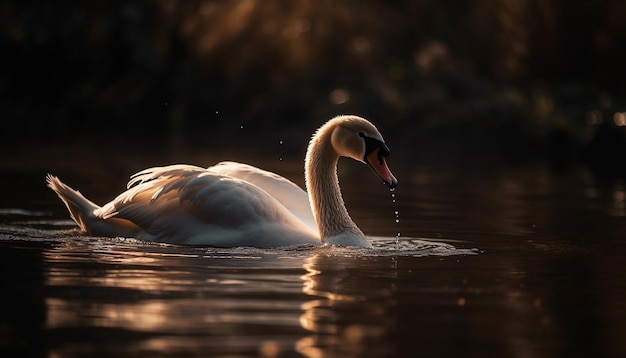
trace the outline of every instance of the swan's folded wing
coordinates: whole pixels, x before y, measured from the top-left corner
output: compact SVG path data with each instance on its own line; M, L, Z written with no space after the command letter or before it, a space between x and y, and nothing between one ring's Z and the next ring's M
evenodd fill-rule
M127 185L128 189L119 195L113 200L95 211L93 215L106 219L115 216L119 216L119 210L127 206L142 204L150 204L156 200L162 194L168 193L180 188L192 178L207 172L206 169L195 166L178 164L162 167L156 167L143 170L131 176L131 179ZM137 213L138 220L154 211L146 208Z
M197 166L182 164L177 164L161 167L155 167L146 169L132 175L130 180L127 185L127 189L135 185L159 178L181 178L197 176L207 171L206 169Z
M210 171L245 181L262 189L279 202L313 231L318 232L317 225L313 216L310 205L307 192L291 181L275 173L258 168L247 164L225 161L206 169Z
M100 209L95 214L106 219L114 217L131 221L156 239L167 237L191 237L217 228L223 229L260 226L270 222L311 232L311 230L276 200L264 191L253 185L238 179L211 172L201 168L195 169L190 166L176 168L153 168L140 173L136 177L143 176L134 186Z

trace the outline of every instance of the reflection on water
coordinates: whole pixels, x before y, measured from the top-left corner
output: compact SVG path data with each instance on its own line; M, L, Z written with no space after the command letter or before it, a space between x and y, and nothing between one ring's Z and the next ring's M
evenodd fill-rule
M173 247L165 245L143 245L137 242L120 242L114 239L103 245L102 241L64 242L43 254L49 266L46 283L52 293L45 301L47 312L46 326L50 331L81 329L96 341L89 347L82 347L76 342L70 342L58 353L63 355L85 349L85 353L97 353L103 349L112 354L124 354L130 352L159 352L167 354L182 351L222 354L246 353L256 354L263 339L264 327L298 328L298 322L292 318L300 309L300 303L292 300L293 294L302 285L291 278L302 272L294 266L291 258L279 258L252 250L234 250L218 251L210 249ZM108 338L116 341L121 334L129 334L135 338L115 347L109 347ZM291 346L277 340L276 344Z
M35 243L45 243L38 256L44 267L42 279L34 284L45 288L45 294L37 304L45 308L44 333L57 337L49 352L59 356L106 353L116 355L140 352L176 353L181 351L253 355L294 351L308 357L337 356L389 355L394 349L387 342L396 326L395 307L396 257L390 254L395 250L395 239L389 239L386 247L383 239L376 239L376 249L322 247L282 250L193 248L143 242L131 239L101 239L76 236L68 237L63 231L3 226L2 235L6 253L30 246L28 237L40 237ZM457 251L450 245L411 240L400 245L409 256L475 254L473 250ZM370 276L364 288L363 275Z
M296 347L299 352L308 357L340 356L344 357L373 356L392 356L393 346L383 343L392 337L396 319L393 309L395 302L395 263L392 257L352 257L338 262L337 257L322 253L306 259L303 265L307 272L303 277L304 283L303 292L309 295L318 297L302 305L303 314L299 317L301 325L313 334L299 340ZM380 269L379 273L369 281L366 291L363 287L361 273L364 267L372 267L373 261L377 261L375 265Z
M368 187L344 185L347 206L362 229L372 235L374 249L325 247L266 250L245 248L221 249L155 244L132 239L107 239L78 236L53 194L42 203L39 198L46 193L41 180L41 191L9 198L4 203L23 203L0 209L0 285L0 344L5 356L243 356L286 357L474 356L529 357L579 356L626 356L626 273L622 268L626 250L625 191L623 179L599 178L581 169L560 173L541 168L518 168L477 172L448 168L406 168L402 174L404 184L395 191L397 202L391 203L387 190L373 191ZM361 182L361 172L350 168L340 174L342 183ZM402 221L395 223L395 211L399 211ZM19 188L22 176L10 185ZM394 233L403 233L398 243Z

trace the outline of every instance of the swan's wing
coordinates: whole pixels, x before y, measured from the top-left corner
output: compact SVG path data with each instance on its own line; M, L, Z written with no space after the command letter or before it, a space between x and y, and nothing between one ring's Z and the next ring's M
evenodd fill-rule
M276 200L264 191L253 185L241 180L212 172L202 168L184 165L148 169L134 175L130 183L131 187L112 201L93 213L105 219L114 217L131 221L143 229L148 240L187 243L206 243L221 246L239 246L240 242L226 242L230 240L248 240L252 237L273 242L291 239L287 237L267 237L268 233L278 235L289 233L296 236L312 238L316 236L316 232L312 232ZM203 242L195 241L199 237L210 237L210 241ZM254 246L264 245L253 242Z
M217 173L242 180L259 187L283 205L312 230L318 233L318 228L312 213L307 193L297 185L291 181L275 173L263 170L253 166L241 163L226 161L206 169L212 172Z
M106 219L116 216L121 218L120 212L124 211L128 219L138 224L143 227L149 225L148 221L157 214L157 206L152 207L151 204L158 199L161 194L176 192L175 189L181 189L189 180L202 174L206 173L206 169L195 166L178 164L162 167L156 167L143 170L131 176L131 180L127 184L127 190L119 195L113 200L100 208L94 211L94 215L101 218ZM149 204L144 207L139 204Z
M130 188L136 184L144 183L157 178L182 178L196 176L205 172L206 172L206 169L196 166L183 164L178 164L161 167L155 167L146 169L131 176L131 180L127 183L127 188Z

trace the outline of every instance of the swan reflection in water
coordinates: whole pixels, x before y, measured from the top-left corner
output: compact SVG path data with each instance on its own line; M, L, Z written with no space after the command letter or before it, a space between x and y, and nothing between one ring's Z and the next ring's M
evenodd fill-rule
M298 318L300 310L302 258L278 260L275 254L247 249L211 249L152 244L136 240L72 237L45 252L47 295L45 299L46 311L46 330L58 336L52 351L61 357L79 349L84 352L107 352L114 356L137 352L158 352L162 354L176 354L182 352L200 352L210 355L240 355L244 352L257 352L267 338L284 331L301 333ZM292 349L299 335L279 342L282 350ZM69 330L78 330L80 335L63 333Z
M329 253L321 253L306 259L303 266L307 273L303 277L303 292L315 298L302 305L302 313L299 324L312 334L300 339L296 345L296 351L308 357L340 356L344 357L365 355L370 356L392 356L392 348L381 342L388 341L396 325L396 318L392 308L396 306L395 283L396 274L394 257L372 257L344 256L335 251L349 249L328 247ZM382 269L377 274L364 281L362 273L374 264Z
M334 352L343 356L355 355L366 350L388 356L384 343L393 333L395 318L391 308L395 305L394 257L341 256L351 249L335 247L282 251L278 250L182 248L178 246L147 244L137 240L80 238L74 237L44 252L47 293L45 300L47 315L45 329L59 336L51 352L61 355L80 349L86 352L108 352L113 355L134 352L159 352L163 354L185 351L235 355L277 351L283 353L296 351L308 357L324 356ZM67 330L80 330L80 337L62 334ZM375 276L371 275L372 266L379 268ZM364 272L369 272L367 280L362 277Z

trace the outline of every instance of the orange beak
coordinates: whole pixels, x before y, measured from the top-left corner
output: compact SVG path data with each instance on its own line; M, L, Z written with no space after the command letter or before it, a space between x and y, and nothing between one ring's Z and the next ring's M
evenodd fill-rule
M397 187L398 183L397 179L393 175L387 165L385 159L380 150L380 148L377 148L365 157L366 161L370 166L385 183L392 189Z

